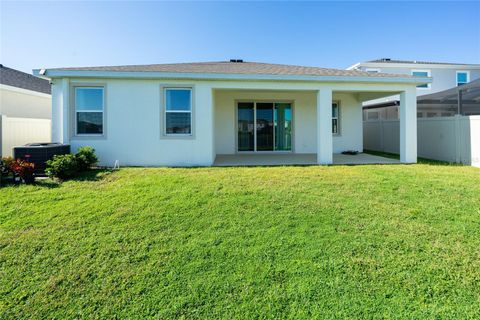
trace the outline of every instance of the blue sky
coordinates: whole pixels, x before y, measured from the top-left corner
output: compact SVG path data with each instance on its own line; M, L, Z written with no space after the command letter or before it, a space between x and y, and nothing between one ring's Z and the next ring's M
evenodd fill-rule
M53 67L216 61L237 58L253 61L339 68L344 68L359 61L383 57L403 59L456 62L480 63L480 2L267 2L193 2L170 3L162 2L0 2L0 63L27 72L34 68Z

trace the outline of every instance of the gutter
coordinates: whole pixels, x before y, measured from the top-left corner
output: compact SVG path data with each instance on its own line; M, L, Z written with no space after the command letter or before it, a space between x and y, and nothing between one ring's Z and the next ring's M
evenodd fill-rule
M390 101L381 103L372 104L364 106L363 105L363 110L374 109L382 108L387 107L398 106L400 105L400 101L396 100L392 100L394 101Z
M32 73L36 76L47 79L60 78L106 78L117 79L121 78L138 79L178 79L201 80L233 80L256 81L267 81L271 80L280 81L310 81L333 82L357 82L376 83L381 82L396 83L426 84L432 82L432 78L426 77L376 77L370 76L366 77L360 76L314 76L292 75L256 74L231 74L209 73L182 73L160 72L146 72L116 71L94 71L34 69Z
M375 68L405 68L409 69L413 68L417 69L445 69L468 70L480 70L480 65L476 64L436 64L414 63L405 63L383 62L362 62L354 65L346 69L348 70L353 67L360 66L368 68L370 67Z
M353 65L349 66L351 67L346 68L346 70L354 70L359 66L361 65L360 61L359 63L357 63Z

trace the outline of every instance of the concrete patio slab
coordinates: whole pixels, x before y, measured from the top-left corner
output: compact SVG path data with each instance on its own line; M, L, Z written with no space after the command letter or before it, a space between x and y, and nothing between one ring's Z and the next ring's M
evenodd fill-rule
M224 155L217 155L213 166L272 166L295 165L317 165L317 159L316 154L292 154L286 153L284 154L246 154ZM377 164L399 164L400 160L362 153L355 155L333 154L333 165L354 165Z

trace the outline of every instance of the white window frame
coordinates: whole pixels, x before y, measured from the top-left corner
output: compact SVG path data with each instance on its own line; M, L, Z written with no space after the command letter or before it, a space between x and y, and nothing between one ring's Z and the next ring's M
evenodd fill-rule
M425 69L413 69L415 70L411 70L411 75L414 76L414 72L425 72L427 73L427 77L431 77L431 70ZM415 87L419 90L430 90L431 88L431 83L429 83L428 82L427 87Z
M332 101L332 135L335 136L340 136L341 130L341 125L340 121L341 115L341 110L340 101ZM334 117L333 114L333 105L336 104L338 109L338 113L337 117ZM337 121L337 132L333 132L333 120L336 119Z
M467 80L464 84L463 82L462 85L467 83L470 82L470 71L464 70L457 70L456 73L456 86L459 86L458 78L458 74L461 73L465 73L467 76Z
M163 87L163 96L164 102L163 100L164 110L163 125L164 129L163 132L164 136L171 137L189 137L193 136L193 87ZM190 113L190 133L167 133L167 113ZM175 90L190 91L190 110L168 110L167 105L167 94L166 94L168 90Z
M381 71L381 69L377 68L365 68L365 72L374 73L380 73Z
M82 136L101 137L105 135L105 87L102 85L75 85L74 88L74 95L73 99L75 116L74 117L74 124L75 128L74 130L75 136L84 137ZM82 110L78 111L76 103L77 89L102 89L102 111L96 110ZM102 134L88 133L78 133L78 112L87 113L89 112L96 113L102 112Z

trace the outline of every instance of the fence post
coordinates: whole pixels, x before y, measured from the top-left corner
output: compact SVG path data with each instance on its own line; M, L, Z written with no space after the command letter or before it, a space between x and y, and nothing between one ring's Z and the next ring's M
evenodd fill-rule
M380 119L379 126L380 124L380 148L382 152L385 152L384 139L384 134L385 134L384 130L383 119Z
M461 136L462 132L461 123L461 117L463 117L459 114L455 114L457 115L454 115L454 123L455 143L455 162L458 163L462 163L462 159L461 152L462 154L461 145L462 141Z
M6 121L6 116L1 114L0 114L0 157L3 157L3 131L4 125Z

